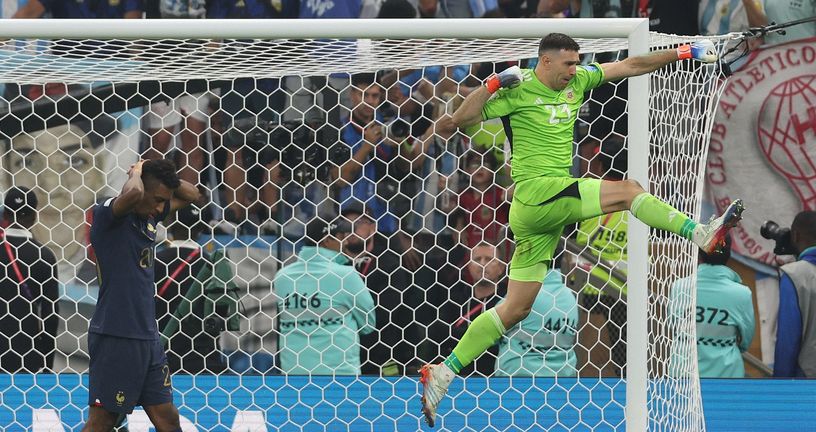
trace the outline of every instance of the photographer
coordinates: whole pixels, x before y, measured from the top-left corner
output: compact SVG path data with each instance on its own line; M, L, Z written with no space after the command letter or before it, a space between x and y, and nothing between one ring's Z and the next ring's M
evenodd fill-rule
M449 117L438 118L435 127L429 128L418 140L411 136L411 125L405 119L398 117L385 122L381 108L384 91L371 72L353 75L350 91L351 116L341 132L341 140L347 147L348 156L341 159L347 161L340 166L332 168L332 179L338 179L338 199L342 209L353 198L367 205L377 222L378 231L385 234L395 233L399 227L399 220L410 213L411 199L416 193L420 185L419 178L411 173L420 168L435 131L440 134L451 134L455 129Z
M360 244L361 239L353 233L352 224L343 217L337 217L331 223L317 217L307 225L305 244L297 255L298 260L281 268L273 279L274 292L278 297L279 354L281 371L286 374L305 375L357 375L361 374L360 351L360 336L376 331L375 305L371 295L365 286L362 278L354 268L345 252L350 243Z
M812 378L816 377L816 308L816 211L803 211L796 215L789 231L780 228L775 224L766 222L762 231L763 237L776 239L777 245L776 254L793 254L798 256L796 261L781 267L778 325L775 353L774 377L799 377Z

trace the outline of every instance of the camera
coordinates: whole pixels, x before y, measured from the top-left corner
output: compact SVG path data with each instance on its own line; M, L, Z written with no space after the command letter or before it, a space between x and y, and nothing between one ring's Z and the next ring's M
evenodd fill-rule
M397 117L382 125L382 135L399 143L408 137L411 131L411 124L402 118Z
M249 118L236 120L232 128L224 138L230 147L245 147L244 157L250 159L248 167L258 163L264 165L277 161L281 163L283 177L302 185L306 185L318 178L327 178L331 165L326 161L335 160L336 156L332 152L334 141L326 125L317 125L299 121L290 121L279 123Z
M774 240L775 242L774 254L779 255L795 255L797 253L792 243L790 227L780 227L778 223L768 220L763 223L760 229L760 233L763 238Z

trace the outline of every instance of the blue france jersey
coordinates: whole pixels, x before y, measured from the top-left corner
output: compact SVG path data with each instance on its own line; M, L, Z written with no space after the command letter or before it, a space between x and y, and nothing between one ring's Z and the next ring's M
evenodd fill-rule
M156 234L156 220L161 221L169 214L170 202L166 204L164 211L155 219L151 218L144 220L131 213L119 218L114 217L112 207L114 199L112 198L97 206L94 210L90 236L97 260L97 272L100 287L96 308L90 323L89 332L136 339L151 340L159 338L155 313L154 251Z
M94 2L89 1L59 0L40 0L40 2L46 10L52 14L53 18L123 18L126 13L133 11L140 11L144 10L142 0L101 0Z

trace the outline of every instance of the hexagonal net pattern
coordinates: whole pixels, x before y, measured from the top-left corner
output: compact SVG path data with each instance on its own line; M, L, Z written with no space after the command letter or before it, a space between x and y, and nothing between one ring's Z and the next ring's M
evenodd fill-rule
M155 319L166 354L184 430L408 430L420 427L418 368L445 359L476 317L501 302L507 291L507 269L516 244L508 223L513 192L510 137L500 119L456 130L448 118L486 78L511 66L535 67L538 39L347 40L212 40L4 40L0 52L2 171L2 188L29 187L39 200L38 218L30 229L46 279L35 281L35 265L24 264L22 273L35 293L25 298L10 266L4 266L12 295L3 294L3 363L9 393L19 394L23 409L0 408L0 422L15 430L46 423L77 431L87 410L88 328L101 293L97 264L119 239L99 237L93 228L125 185L130 167L141 158L174 160L180 179L198 186L203 198L143 232L157 244L134 263L111 261L143 268L155 290ZM648 239L648 323L648 364L627 364L627 231L627 211L569 224L558 242L550 270L529 316L467 368L453 385L437 420L448 430L625 430L625 367L648 368L648 417L650 430L704 430L697 372L693 279L697 248L677 235L652 230ZM700 216L701 188L711 123L723 79L715 68L684 61L649 75L648 191L695 219ZM606 83L586 93L575 121L572 176L619 180L628 178L628 84ZM583 64L624 59L626 39L579 39ZM684 38L652 34L652 49L677 46ZM129 419L130 430L147 430L145 413L137 410ZM24 247L9 239L15 255ZM122 316L121 328L136 327Z

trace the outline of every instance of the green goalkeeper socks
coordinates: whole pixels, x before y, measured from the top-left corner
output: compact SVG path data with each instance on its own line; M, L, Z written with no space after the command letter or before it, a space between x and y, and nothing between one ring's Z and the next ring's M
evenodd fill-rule
M448 358L443 363L455 373L458 374L462 369L470 364L475 359L496 343L499 339L506 331L500 318L496 312L495 308L493 308L478 316L470 325L465 333Z
M679 235L689 240L692 240L692 235L698 224L681 212L664 202L655 197L651 193L644 192L634 198L630 210L633 215L638 219L651 227L671 232Z

